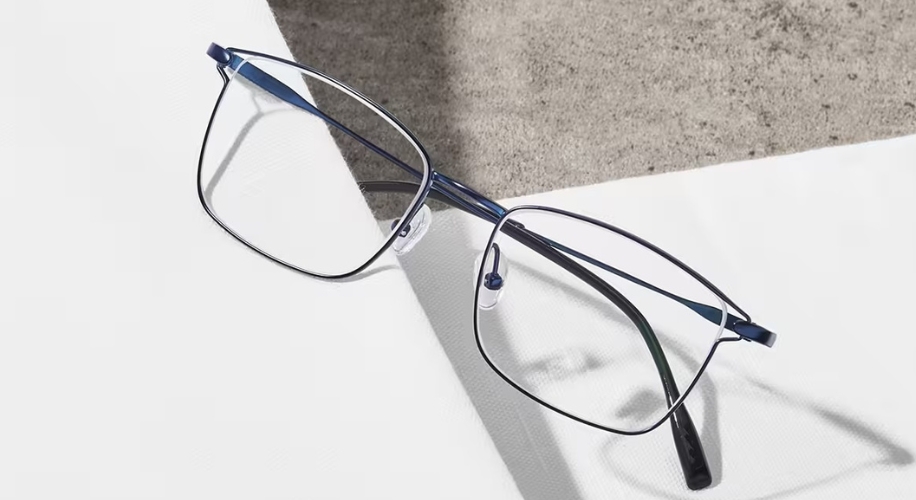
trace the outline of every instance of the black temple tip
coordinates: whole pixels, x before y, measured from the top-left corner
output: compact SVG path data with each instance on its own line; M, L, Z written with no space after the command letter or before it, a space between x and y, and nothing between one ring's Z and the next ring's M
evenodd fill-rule
M699 436L686 408L683 404L670 418L675 445L688 488L692 490L699 490L710 486L712 482L712 477Z

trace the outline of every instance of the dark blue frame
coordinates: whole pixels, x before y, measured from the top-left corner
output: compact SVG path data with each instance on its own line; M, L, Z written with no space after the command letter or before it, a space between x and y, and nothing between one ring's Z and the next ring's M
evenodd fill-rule
M489 365L507 382L533 400L576 421L613 433L629 435L641 434L655 429L668 418L671 422L674 440L687 484L692 489L700 489L711 484L711 477L699 438L683 400L696 383L720 343L745 340L772 347L777 335L753 323L744 311L701 275L663 250L628 232L597 220L551 207L518 207L508 210L475 190L432 169L428 155L414 135L389 112L352 88L310 67L262 53L211 44L207 52L216 63L224 84L209 121L198 164L198 194L202 205L211 218L232 236L259 254L295 271L323 279L347 278L360 272L373 263L397 238L429 197L460 209L495 225L487 249L488 253L498 230L502 231L589 284L621 309L639 328L655 361L668 401L669 412L652 427L633 432L609 428L571 415L530 394L504 374L487 356L481 344L477 327L477 298L475 293L475 333L479 350ZM361 182L359 186L366 191L418 193L405 215L395 226L388 240L368 261L352 271L336 275L325 275L309 271L275 257L250 243L222 222L211 210L205 198L201 180L204 151L217 110L230 80L227 70L242 76L265 91L289 104L318 117L416 178L419 183L382 181ZM651 327L636 307L612 287L569 257L574 257L681 303L717 326L721 324L723 311L715 307L685 299L620 270L530 231L508 217L519 209L545 210L595 224L629 239L660 255L692 276L744 318L726 313L725 328L738 336L717 340L697 375L682 396L676 385L665 355ZM426 171L420 172L339 123L284 84L245 60L239 54L267 59L294 67L329 81L347 90L390 119L420 150ZM477 285L483 282L484 270L480 268Z

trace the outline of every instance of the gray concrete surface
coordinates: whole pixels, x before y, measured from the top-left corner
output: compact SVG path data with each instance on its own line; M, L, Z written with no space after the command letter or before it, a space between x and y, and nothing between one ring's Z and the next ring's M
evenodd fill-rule
M916 3L912 0L710 0L647 2L640 0L595 1L589 0L388 0L379 2L343 0L269 0L295 57L351 84L384 105L416 133L431 154L436 167L497 198L647 174L900 135L916 132Z

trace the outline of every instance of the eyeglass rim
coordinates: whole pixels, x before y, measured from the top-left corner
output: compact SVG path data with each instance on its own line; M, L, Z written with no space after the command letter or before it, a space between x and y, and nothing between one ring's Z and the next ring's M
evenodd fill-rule
M394 242L398 236L407 226L426 200L432 186L434 170L428 153L413 133L394 116L384 108L348 85L322 72L311 67L264 53L231 47L226 47L226 51L232 54L250 56L241 63L246 65L251 58L265 59L278 64L292 67L311 77L315 78L337 88L371 109L397 129L399 133L407 139L420 155L423 165L422 179L419 184L420 188L408 207L381 247L362 264L350 271L339 273L323 273L306 269L271 254L246 239L235 231L216 214L207 202L203 187L202 176L207 144L219 109L229 85L239 71L234 71L229 76L217 65L217 70L224 81L210 115L199 153L196 181L199 201L210 218L232 237L256 253L283 267L314 278L330 280L349 278L363 271L375 262Z
M627 231L597 219L555 207L539 205L520 205L509 209L494 226L490 234L478 268L474 289L473 314L473 321L475 340L478 350L490 368L511 386L533 401L563 416L597 429L620 435L640 435L653 431L667 420L682 406L706 370L720 344L744 340L741 336L723 337L724 330L721 326L717 337L693 378L677 399L659 419L650 425L636 430L622 429L598 423L571 413L544 400L522 386L501 370L486 352L481 336L479 311L480 289L483 283L487 259L504 224L509 221L511 215L526 212L542 212L551 213L588 223L613 232L642 246L669 261L695 279L727 306L731 306L731 301L720 291L700 274L672 255L651 243ZM735 311L751 321L741 310Z

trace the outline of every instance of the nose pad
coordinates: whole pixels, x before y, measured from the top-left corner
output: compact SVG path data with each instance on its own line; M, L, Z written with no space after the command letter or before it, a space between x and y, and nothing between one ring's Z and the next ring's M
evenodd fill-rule
M397 255L403 255L407 253L419 242L429 229L432 217L430 209L424 204L416 213L406 226L399 233L391 247ZM395 219L390 226L392 230L398 227L401 219Z
M477 303L480 308L486 310L492 309L498 302L502 295L505 288L508 271L508 260L505 255L497 244L493 243L491 250L487 254L487 259L483 269L483 281L479 284L477 293L478 295ZM480 270L482 255L477 258L475 271Z

